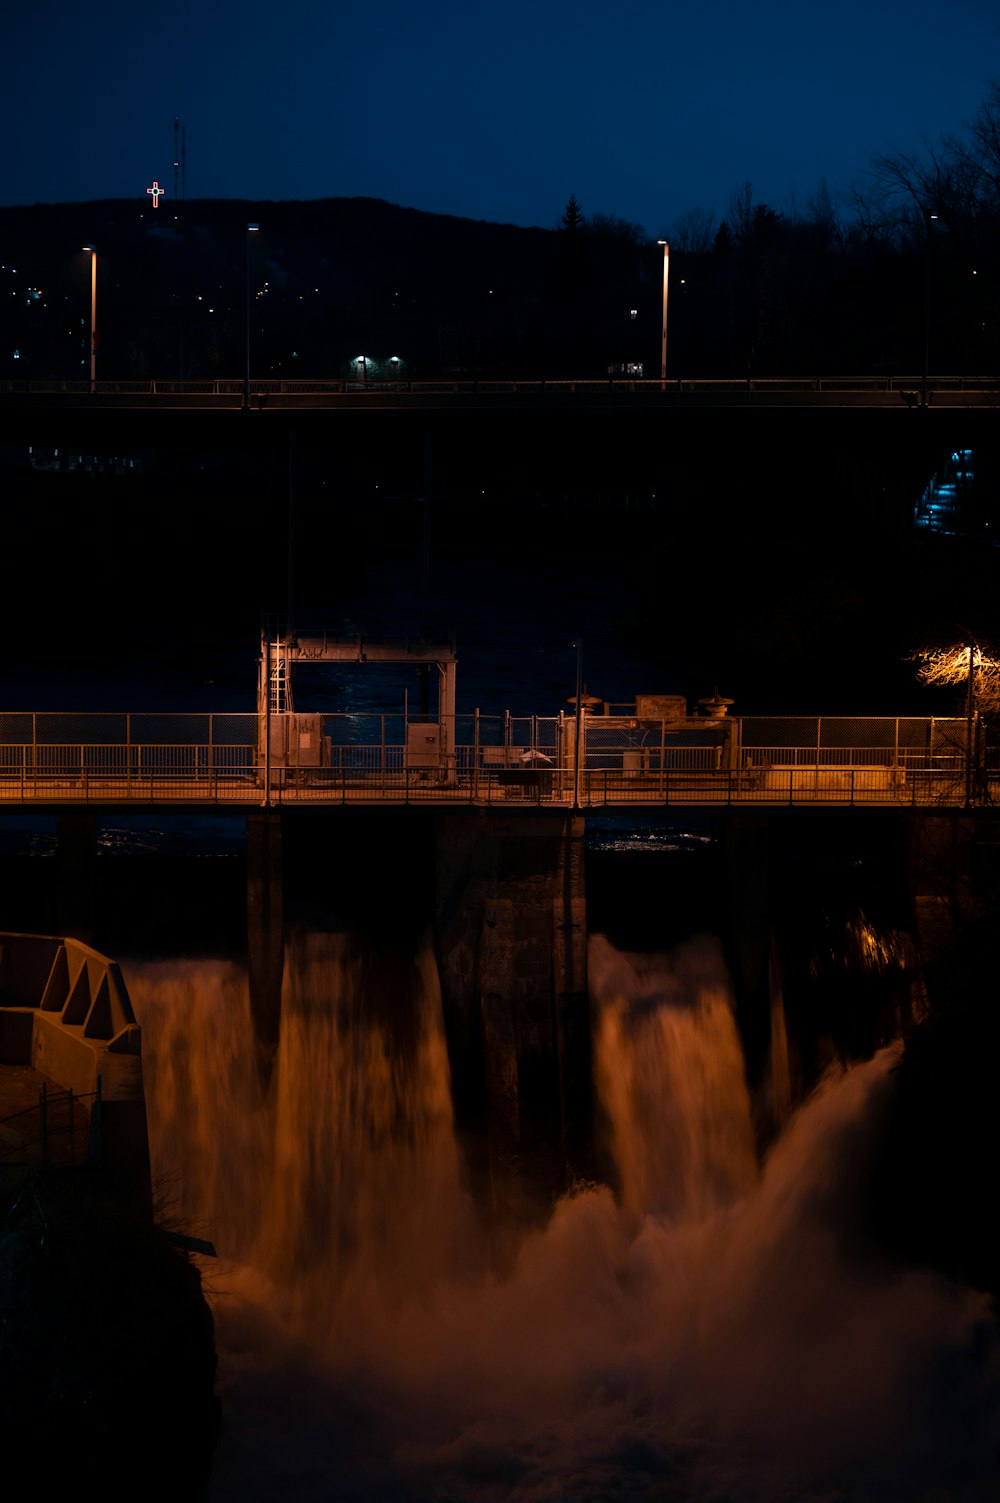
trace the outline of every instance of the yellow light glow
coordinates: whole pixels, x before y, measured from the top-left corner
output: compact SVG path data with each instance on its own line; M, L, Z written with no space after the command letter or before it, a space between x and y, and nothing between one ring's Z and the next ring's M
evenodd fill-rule
M936 649L922 649L910 654L910 659L918 663L916 674L920 682L932 686L954 686L967 684L970 670L970 655L973 670L975 703L980 710L1000 709L1000 660L990 656L977 644L971 645L967 642Z

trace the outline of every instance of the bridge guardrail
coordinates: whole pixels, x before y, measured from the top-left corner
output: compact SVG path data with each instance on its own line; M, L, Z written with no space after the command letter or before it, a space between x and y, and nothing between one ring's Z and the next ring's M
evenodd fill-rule
M921 390L923 377L917 373L888 375L764 376L709 378L670 377L666 379L619 375L563 378L444 378L425 380L382 378L251 378L250 397L402 393L432 396L563 395L613 392L622 395L669 393L889 393ZM193 396L243 400L243 378L216 377L181 381L169 378L140 380L97 380L92 391L88 380L70 379L0 380L0 395ZM995 374L935 376L927 379L927 392L996 392L1000 379Z
M985 801L996 769L982 746L977 723L969 751L967 721L926 717L733 717L668 723L626 716L587 715L581 720L580 777L574 773L577 728L573 716L462 715L428 725L430 750L408 733L426 722L395 714L324 713L320 733L301 757L294 737L282 744L265 760L263 723L255 714L0 713L0 804L159 802L241 803L319 800L500 800L526 796L638 802L681 797L686 786L692 800L739 801L804 800L822 791L827 800L897 801L920 785L925 799L949 797L952 802Z
M374 770L347 763L311 769L272 768L269 789L261 766L228 778L205 769L198 773L152 772L139 778L39 774L28 778L0 778L0 806L20 808L75 805L175 805L243 807L317 804L438 803L532 803L572 804L578 792L580 806L807 804L950 806L990 803L1000 784L1000 774L979 773L967 783L965 763L955 760L917 768L877 764L751 765L743 769L587 768L576 781L572 766L527 767L477 766L470 771L462 754L453 775L402 766L404 748L399 748L399 760Z

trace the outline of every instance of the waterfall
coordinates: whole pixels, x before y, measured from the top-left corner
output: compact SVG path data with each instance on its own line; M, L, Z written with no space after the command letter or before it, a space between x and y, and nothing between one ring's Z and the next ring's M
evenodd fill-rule
M590 942L589 970L595 1010L598 1093L609 1124L623 1204L633 1211L665 1213L677 1220L701 1219L738 1198L751 1184L756 1171L750 1104L742 1053L721 956L710 942L691 942L671 956L624 956L599 936Z
M288 953L280 1057L267 1095L255 1080L245 977L225 964L132 964L125 972L143 1027L152 1150L182 1222L215 1238L225 1259L213 1279L225 1421L209 1503L321 1503L331 1497L505 1503L739 1498L741 1502L982 1503L996 1494L1000 1372L996 1326L987 1300L923 1271L895 1268L866 1248L857 1210L872 1149L893 1102L898 1046L850 1069L832 1069L757 1162L746 1077L719 948L707 941L666 956L622 956L602 939L591 940L595 1075L613 1186L586 1186L558 1201L546 1226L526 1235L509 1278L494 1277L462 1184L434 963L429 951L394 959L346 937L304 936Z
M281 1045L268 1091L259 1083L246 974L225 962L143 964L130 984L143 1027L144 1069L157 1186L173 1215L214 1242L225 1261L249 1265L274 1284L281 1303L314 1335L321 1329L343 1342L363 1311L381 1319L406 1295L447 1274L478 1240L475 1219L461 1188L459 1159L452 1126L450 1083L436 967L429 949L400 962L382 957L344 935L296 935L288 947L283 985Z

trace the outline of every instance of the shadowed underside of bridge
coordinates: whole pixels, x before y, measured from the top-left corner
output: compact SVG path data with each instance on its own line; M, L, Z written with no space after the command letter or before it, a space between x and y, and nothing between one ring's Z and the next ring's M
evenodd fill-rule
M0 393L0 439L6 443L157 446L176 444L269 447L284 443L293 429L305 440L382 430L384 423L403 438L411 424L421 433L430 427L440 439L467 434L469 430L516 432L540 445L564 444L567 433L592 442L595 421L610 440L619 435L631 443L661 442L683 427L722 420L754 422L767 413L794 412L799 423L811 423L813 414L840 414L839 423L869 423L864 413L896 414L908 437L916 437L915 427L944 430L957 418L990 420L1000 401L1000 385L935 391L922 409L914 387L871 389L762 386L749 390L745 383L696 390L630 391L599 382L558 385L546 389L482 392L472 383L457 384L455 389L416 391L349 391L330 393L255 391L247 409L240 394L199 392Z

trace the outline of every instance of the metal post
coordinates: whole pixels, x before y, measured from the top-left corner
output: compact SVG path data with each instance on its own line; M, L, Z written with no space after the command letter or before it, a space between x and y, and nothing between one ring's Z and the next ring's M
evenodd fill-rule
M577 810L580 806L580 772L582 720L582 640L578 640L576 644L577 655L576 664L575 728L574 773L574 786L573 807Z
M966 716L966 767L965 790L965 808L970 809L972 802L973 741L975 691L975 669L975 643L969 642L969 659Z
M661 377L662 389L666 391L667 349L668 282L669 274L669 243L665 240L657 241L663 248L662 307L661 334Z
M474 746L473 769L473 797L478 798L479 794L480 752L480 710L478 706L474 709Z
M245 270L245 353L243 399L243 408L248 411L250 407L250 254L251 235L259 231L258 223L248 223L246 227L245 242L246 265Z
M925 277L924 300L924 343L920 406L925 409L928 404L930 320L931 316L931 249L932 245L931 226L938 216L925 207L924 211L925 227Z
M97 279L96 248L92 245L86 245L82 248L90 253L90 318L89 387L91 395L96 391L96 359L97 337L96 309L97 299Z
M270 634L268 630L265 634L265 673L264 677L265 687L265 702L264 725L265 742L264 749L264 772L265 786L264 807L270 807L271 782L271 651Z
M296 550L296 510L297 498L296 491L297 469L297 433L293 428L289 436L288 491L287 589L287 604L286 631L290 642L295 630L294 616L295 606L294 586L295 582Z
M102 1161L102 1076L98 1073L91 1114L88 1147L88 1162L100 1168Z

